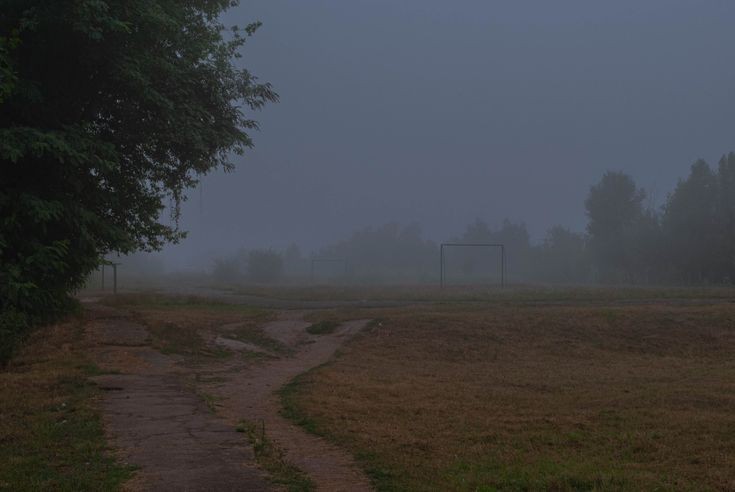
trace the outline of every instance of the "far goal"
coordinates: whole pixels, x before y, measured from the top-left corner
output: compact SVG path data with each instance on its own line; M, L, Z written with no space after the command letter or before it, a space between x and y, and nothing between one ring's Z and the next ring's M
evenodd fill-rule
M463 280L463 283L487 283L487 277L478 276L474 271L480 269L492 270L498 273L495 277L501 288L506 284L506 264L505 245L500 243L441 243L440 248L440 287L444 287L449 284L451 280Z

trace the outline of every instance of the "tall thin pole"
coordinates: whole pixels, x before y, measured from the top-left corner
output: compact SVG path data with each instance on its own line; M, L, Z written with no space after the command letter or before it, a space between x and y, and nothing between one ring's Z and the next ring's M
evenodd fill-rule
M117 265L118 264L114 263L112 264L113 268L113 294L117 294Z
M440 245L440 288L444 287L444 244Z
M102 263L101 268L101 290L104 291L105 289L105 265L106 264Z
M505 249L504 245L502 246L501 247L501 288L504 288L505 284Z

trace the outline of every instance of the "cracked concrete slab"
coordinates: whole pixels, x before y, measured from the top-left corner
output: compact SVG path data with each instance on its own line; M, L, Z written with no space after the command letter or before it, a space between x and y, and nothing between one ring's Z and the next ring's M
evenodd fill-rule
M237 432L234 426L213 414L202 399L191 387L186 385L182 374L171 359L147 346L142 346L149 337L145 327L128 319L121 319L118 313L105 308L103 316L97 312L93 321L87 324L88 335L96 344L95 358L102 369L116 372L91 378L103 391L102 404L105 426L111 443L121 460L139 468L134 479L126 484L126 490L145 491L264 491L273 489L263 471L257 467L253 450L243 435Z

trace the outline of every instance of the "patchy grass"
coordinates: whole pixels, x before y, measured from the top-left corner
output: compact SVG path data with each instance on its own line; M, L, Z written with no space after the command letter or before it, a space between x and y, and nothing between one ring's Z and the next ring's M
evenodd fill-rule
M424 306L380 311L381 320L347 345L337 359L298 378L282 391L285 415L312 432L323 435L348 448L362 461L378 490L735 490L735 363L735 306L730 303L699 305L646 304L593 306L566 302L561 305L534 306L522 303Z
M225 302L214 298L190 295L174 295L151 292L139 292L105 296L99 302L105 305L135 310L140 309L165 309L170 310L181 309L186 310L195 309L209 311L226 312L230 311L250 313L261 310L245 305Z
M278 393L280 397L282 406L280 414L311 433L325 437L329 437L326 429L322 429L301 404L300 406L300 398L308 388L304 388L304 381L312 378L312 373L319 370L323 366L319 366L298 376L287 384L281 387Z
M222 398L218 396L199 390L194 391L200 396L207 406L210 412L216 413L218 408L222 406L221 402Z
M236 327L227 332L227 336L240 341L254 344L267 350L272 353L282 355L289 355L293 353L293 348L267 335L260 325L255 325L251 323L247 323ZM263 353L249 352L251 357L268 357Z
M225 358L233 355L232 351L212 343L213 339L218 335L254 343L274 352L285 350L278 342L266 336L260 328L262 324L275 319L275 315L272 311L243 305L226 303L216 300L193 296L171 296L144 293L113 296L103 299L103 303L131 311L139 321L145 324L151 335L153 347L167 354L175 354L187 356L193 363L215 358Z
M332 334L339 327L339 322L332 320L323 320L312 324L306 328L306 332L313 335L319 335Z
M442 289L433 283L413 285L360 286L351 285L341 286L276 286L272 287L260 286L242 286L224 289L232 293L285 300L300 301L319 301L374 302L386 301L407 302L440 302L444 303L459 302L526 303L610 303L614 302L635 303L654 300L673 301L721 300L735 297L735 288L729 287L615 287L609 286L569 287L526 285L515 285L502 289L496 286L448 286Z
M245 434L253 447L257 461L268 473L271 481L286 488L289 492L310 492L316 489L314 484L305 473L285 460L283 451L268 439L265 429L249 421L241 421L236 430Z
M210 345L195 326L158 320L150 321L145 316L141 319L146 325L150 334L153 347L165 354L176 354L196 357L225 358L231 356L232 352L224 348Z
M107 449L99 410L96 405L99 390L87 378L101 372L85 356L81 322L74 320L37 330L30 337L5 370L0 373L0 490L52 490L67 491L90 490L115 490L132 475L132 468L116 462Z

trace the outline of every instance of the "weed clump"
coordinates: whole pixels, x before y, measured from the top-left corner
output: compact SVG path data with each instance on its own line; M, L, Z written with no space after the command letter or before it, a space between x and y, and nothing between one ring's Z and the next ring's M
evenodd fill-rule
M314 335L319 335L332 334L336 330L340 323L332 320L324 320L313 324L306 329L307 333Z
M264 424L257 425L253 422L244 420L236 426L236 431L245 434L253 448L257 461L268 473L274 483L285 486L289 492L310 492L316 489L311 479L301 470L285 460L283 451L267 438L265 431Z

